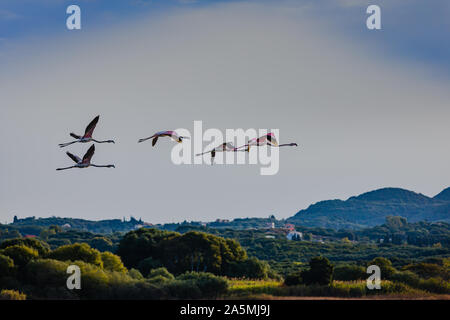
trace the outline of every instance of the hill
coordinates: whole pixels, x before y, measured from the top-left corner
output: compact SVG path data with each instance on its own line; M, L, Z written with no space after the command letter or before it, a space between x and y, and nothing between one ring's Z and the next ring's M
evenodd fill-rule
M22 233L35 235L39 235L39 233L43 228L51 226L61 226L59 227L67 226L68 228L87 231L97 233L103 233L126 232L133 230L145 223L140 219L138 220L131 216L128 221L117 219L94 221L82 219L54 217L48 218L41 218L29 217L21 219L14 217L14 222L8 226L15 228Z
M427 221L431 222L438 221L450 221L450 189L449 187L433 198L408 190L397 188L383 188L352 197L346 200L333 200L321 201L314 204L305 209L298 212L292 217L287 220L307 226L331 228L336 229L350 228L354 229L374 226L383 224L387 216L399 216L407 218L409 222Z
M446 201L450 201L450 187L445 189L433 198L434 199Z

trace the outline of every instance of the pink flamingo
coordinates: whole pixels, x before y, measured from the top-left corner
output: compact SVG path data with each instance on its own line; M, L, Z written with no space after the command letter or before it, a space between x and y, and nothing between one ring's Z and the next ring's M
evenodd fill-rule
M76 140L71 142L59 144L60 147L62 148L77 142L82 143L90 142L92 141L98 143L116 143L112 140L99 141L92 138L92 135L97 124L100 116L96 116L89 124L86 128L83 136L82 136L72 133L69 135L78 140Z
M220 145L209 151L197 154L196 155L196 156L200 156L209 153L211 153L211 166L214 162L214 160L216 153L217 152L227 152L232 151L234 152L239 151L238 148L234 147L231 143L227 142L225 142Z
M181 143L183 139L191 139L188 137L179 136L175 131L160 131L149 137L141 139L138 140L138 143L140 143L153 138L152 142L152 146L155 146L156 142L157 142L159 137L166 137L166 136L171 138L176 142Z
M296 143L278 144L278 143L274 134L273 133L269 133L267 134L262 136L258 138L254 138L248 141L249 142L245 145L237 148L238 151L242 148L246 148L244 150L248 152L249 152L251 146L262 146L267 144L268 145L274 147L294 146L298 146L298 144Z
M93 143L91 146L83 157L83 159L81 159L77 156L70 153L71 152L66 152L66 153L76 164L76 165L68 167L60 168L55 169L58 170L64 170L74 168L86 168L90 166L95 167L100 167L115 168L115 166L113 165L96 165L91 163L91 159L94 154L95 150L95 146Z

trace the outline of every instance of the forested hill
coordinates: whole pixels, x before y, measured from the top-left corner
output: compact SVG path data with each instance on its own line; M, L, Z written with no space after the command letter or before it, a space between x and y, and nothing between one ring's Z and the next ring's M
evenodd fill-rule
M34 235L38 235L45 228L51 226L67 227L69 228L97 233L129 232L144 224L144 222L140 219L138 220L131 216L129 220L112 219L108 220L93 221L82 219L57 217L43 218L28 217L20 219L21 218L14 217L14 222L9 225L18 229L22 233Z
M450 188L446 189L433 198L407 190L398 188L384 188L365 193L345 200L333 200L321 201L310 206L307 209L301 210L294 216L288 219L288 221L312 227L323 227L336 229L351 228L360 228L369 227L382 224L387 216L401 216L407 218L409 222L426 221L432 222L435 221L450 221Z
M436 199L446 201L450 201L450 187L443 190L443 191L434 197L434 199Z

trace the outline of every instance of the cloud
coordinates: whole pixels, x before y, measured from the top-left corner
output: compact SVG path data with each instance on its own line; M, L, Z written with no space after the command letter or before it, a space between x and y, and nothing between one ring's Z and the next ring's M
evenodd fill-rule
M255 216L288 217L315 201L333 198L344 198L379 187L398 186L433 195L448 185L450 152L445 146L449 135L448 81L434 78L424 66L387 57L323 24L302 7L296 8L253 3L232 3L193 9L184 7L97 32L67 33L58 37L30 41L10 52L9 64L0 72L0 128L2 159L0 170L0 211L2 215L70 216L97 219L133 215L151 222L162 222ZM175 166L169 161L173 142L165 140L154 148L136 141L159 130L182 128L192 129L193 120L203 120L205 128L249 128L280 129L280 143L295 141L301 146L297 149L280 150L280 172L273 177L261 177L257 166ZM80 132L96 114L102 115L95 133L99 139L116 139L116 145L99 145L94 158L97 163L116 163L116 170L75 170L62 173L54 170L70 161L57 144L67 140L71 131ZM82 155L88 146L79 144L67 150Z

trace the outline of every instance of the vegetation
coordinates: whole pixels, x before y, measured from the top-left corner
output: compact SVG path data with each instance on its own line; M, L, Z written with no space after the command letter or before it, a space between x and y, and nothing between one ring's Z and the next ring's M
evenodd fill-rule
M0 293L0 300L26 300L26 295L17 291L13 290L1 290Z
M247 298L259 295L270 296L323 296L356 297L375 295L386 295L425 296L433 294L450 294L450 254L447 240L449 225L421 222L411 224L401 217L388 217L384 225L356 231L338 231L320 228L307 228L301 231L311 235L310 241L288 241L284 229L239 230L222 228L218 229L184 226L173 231L145 228L134 230L124 234L116 233L100 235L89 232L51 226L40 229L41 236L32 238L26 237L10 238L0 241L0 299L190 299ZM428 240L413 245L400 241L380 242L375 241L381 234L385 237L398 233L420 232L429 233ZM366 284L366 267L373 264L379 265L383 282L381 290L368 290ZM67 290L67 266L76 264L81 270L81 290ZM67 240L56 246L55 240ZM317 240L319 236L327 240L322 243ZM439 246L434 241L440 238Z

